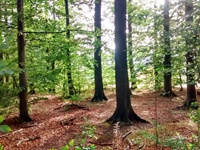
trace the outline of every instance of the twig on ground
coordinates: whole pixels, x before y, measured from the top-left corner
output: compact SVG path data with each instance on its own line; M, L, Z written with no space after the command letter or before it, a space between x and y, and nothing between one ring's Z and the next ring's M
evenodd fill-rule
M11 134L14 134L18 132L20 132L25 129L20 129L15 131Z
M39 125L36 123L31 123L33 122L26 124L24 124L20 127L24 128L28 128L33 127Z
M132 133L132 131L127 132L125 135L122 136L122 141L124 141L126 137Z
M33 136L35 137L31 137L24 139L20 140L17 144L18 147L22 142L31 141L38 139L40 139L40 136Z
M4 137L10 134L8 133L4 133L6 134L0 135L0 138Z
M143 148L145 144L143 143L135 150L139 150Z

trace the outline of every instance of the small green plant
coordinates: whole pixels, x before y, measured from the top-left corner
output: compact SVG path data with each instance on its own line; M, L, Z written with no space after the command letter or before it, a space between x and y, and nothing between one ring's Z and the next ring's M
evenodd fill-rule
M11 128L7 125L2 125L2 123L4 119L4 117L2 116L0 116L0 132L2 132L7 133L11 131ZM0 143L0 150L3 150L3 147Z
M182 136L181 136L178 132L176 137L171 137L167 138L164 142L163 140L161 144L164 146L171 147L172 150L178 150L176 149L182 150L186 150L187 149L186 138Z
M3 132L7 133L11 131L11 128L7 125L2 125L2 123L4 119L4 117L2 116L0 116L0 131Z
M3 150L3 147L0 143L0 150Z
M200 108L196 109L197 110L194 109L190 109L190 111L189 115L190 119L191 119L196 123L200 123ZM193 108L197 108L198 107L198 103L196 102L195 102L191 104L191 107Z
M62 146L61 150L95 150L96 148L97 147L93 144L87 144L87 138L98 138L94 135L96 134L94 133L96 129L95 126L90 125L88 122L87 118L84 118L86 123L85 124L83 127L83 131L82 131L80 136L79 137L76 141L73 139L68 142L70 143L67 143L63 148Z
M197 124L198 131L197 140L193 145L192 143L193 148L195 146L200 147L200 108L198 108L198 103L196 102L192 103L191 106L192 108L196 108L198 109L190 109L190 111L189 116L192 121ZM191 144L190 145L191 147Z
M63 148L62 146L61 150L72 150L74 146L74 139L70 140L68 144L66 144Z

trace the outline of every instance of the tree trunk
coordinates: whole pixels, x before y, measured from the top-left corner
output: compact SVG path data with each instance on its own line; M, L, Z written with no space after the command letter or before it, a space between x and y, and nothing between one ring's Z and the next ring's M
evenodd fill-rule
M190 107L192 102L196 102L197 100L196 96L195 79L195 73L194 69L195 65L194 60L194 51L195 47L194 38L192 34L193 34L193 29L189 29L188 31L190 32L188 36L186 38L186 49L187 47L186 61L187 67L186 65L187 77L187 96L186 100L184 104L184 107L188 108ZM185 6L186 24L190 27L192 26L193 18L192 14L193 12L193 3L192 1L190 2L185 2Z
M69 97L71 97L71 96L76 94L76 93L73 82L72 76L71 61L70 51L68 47L66 50L67 58L67 71L68 83ZM69 11L68 0L65 0L65 4L66 18L66 29L67 27L66 38L69 39L70 39L70 30L68 29L69 27Z
M116 109L114 113L107 121L113 123L118 122L131 123L131 121L138 121L145 122L145 120L144 120L137 116L137 115L133 110L131 104L129 86L128 78L127 63L127 57L126 36L126 0L115 0L115 46L116 44L115 53L115 65L116 93L116 97L117 105Z
M128 10L128 44L129 60L129 64L130 76L131 86L130 88L134 90L135 89L137 88L136 79L136 73L134 69L133 58L133 54L132 50L133 50L132 33L132 23L131 18L132 20L131 14L131 10ZM131 5L132 0L129 0L129 4Z
M170 26L169 20L170 22L169 13L169 0L165 0L164 9L164 94L162 95L169 97L167 96L172 96L174 95L172 91L171 71L171 55L170 38L170 34L169 27L170 29L169 25Z
M20 102L19 106L20 114L20 119L26 122L31 121L33 120L29 117L28 111L27 100L28 102L27 93L27 81L25 67L25 42L24 33L23 12L23 0L17 0L17 4L18 20L17 18L18 30L17 40L18 46L18 63L20 71L19 76L19 86L20 90L19 95Z
M154 17L154 32L153 36L154 40L154 45L153 49L154 49L153 61L155 81L154 90L157 91L161 90L161 80L159 74L160 76L160 74L159 70L162 64L160 63L160 59L157 55L158 51L158 42L157 37L158 39L157 33L159 24L158 23L158 19L156 15L157 12L156 11L157 6L156 5L156 1L154 1L154 7L155 11L154 14L155 12Z
M2 75L0 77L0 85L3 85L4 83L4 79ZM3 60L3 55L0 51L0 61Z
M94 102L106 100L108 100L104 93L103 88L102 70L101 59L101 0L95 0L95 16L94 20L95 30L95 41L94 46L95 50L94 55L94 65L95 83L95 91L94 96L91 101Z
M4 83L4 78L1 74L0 76L0 85L3 85ZM0 23L2 19L2 7L0 4ZM2 26L0 30L1 35L0 40L0 44L2 44ZM3 54L1 50L0 51L0 61L3 60Z

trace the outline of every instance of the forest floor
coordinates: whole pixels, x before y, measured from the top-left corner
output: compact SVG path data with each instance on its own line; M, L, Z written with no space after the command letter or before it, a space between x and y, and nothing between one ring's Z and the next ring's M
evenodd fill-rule
M114 149L119 150L127 149L134 150L138 149L147 150L156 150L154 149L163 150L169 150L173 148L168 145L175 145L176 149L184 149L183 143L189 146L197 139L198 133L197 125L189 118L189 110L173 110L178 106L182 105L186 96L186 91L181 91L175 90L175 93L179 96L172 98L168 98L160 96L160 92L138 91L133 93L131 98L134 111L142 118L150 122L150 124L142 123L134 123L130 126L121 126L120 129L113 129L113 125L110 125L104 122L114 113L116 105L116 98L114 93L110 91L104 91L109 100L107 101L96 103L90 103L90 97L80 102L76 102L77 105L85 107L80 108L75 105L69 108L65 107L71 102L61 100L61 98L54 95L31 95L29 98L32 103L30 107L30 116L34 121L30 123L20 123L16 113L9 114L3 122L12 128L12 132L8 133L0 133L0 144L2 144L5 150L59 150L67 144L71 145L71 149L75 149L75 146L83 147L79 150L89 147L88 150L92 150L92 144L94 144L97 150L110 150ZM116 124L114 128L118 128ZM198 101L200 98L198 95ZM74 144L72 141L73 138Z

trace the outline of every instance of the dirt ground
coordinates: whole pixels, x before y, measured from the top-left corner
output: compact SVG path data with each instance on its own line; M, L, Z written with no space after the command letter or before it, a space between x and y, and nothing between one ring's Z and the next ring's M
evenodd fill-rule
M138 123L135 122L130 126L114 127L119 129L114 133L113 125L110 125L104 122L114 113L116 102L116 98L114 93L110 91L105 92L109 100L98 103L90 103L90 97L81 102L75 103L79 106L85 106L81 108L76 107L76 105L66 110L66 106L70 102L64 102L58 97L54 95L37 95L31 96L30 116L34 121L30 123L20 123L17 117L17 114L9 114L4 122L12 128L12 132L8 133L0 133L0 142L3 146L5 150L41 150L60 149L73 139L75 140L75 145L80 145L80 142L85 145L95 144L97 150L122 149L129 149L133 150L140 149L147 150L162 149L167 150L171 148L155 145L155 138L148 140L145 136L147 133L155 135L157 132L157 137L164 140L169 136L175 137L178 136L185 136L190 142L193 134L198 135L198 129L196 124L192 122L188 115L189 110L174 110L172 109L183 104L186 94L185 90L181 91L176 90L175 93L179 96L172 98L165 98L160 96L160 92L155 93L147 91L139 92L141 91L134 92L131 98L134 111L142 118L150 122L150 124ZM95 139L91 137L95 135ZM42 100L35 100L39 98ZM198 101L200 98L198 95ZM87 141L83 141L84 138ZM157 123L157 129L156 126L156 121Z

